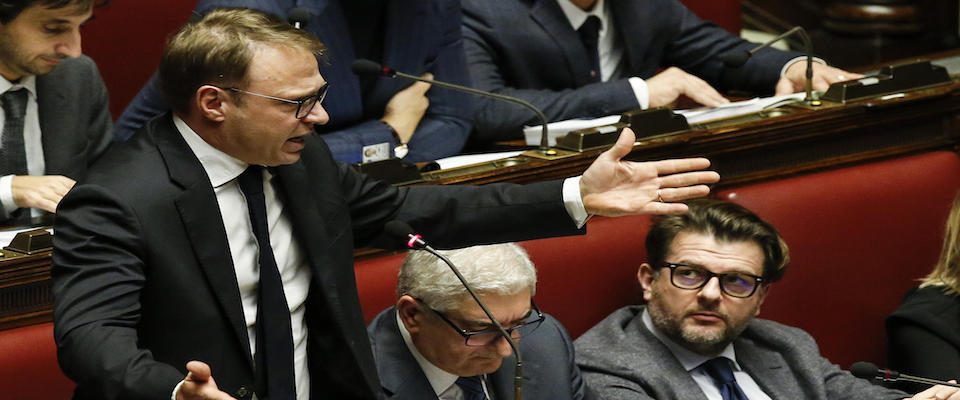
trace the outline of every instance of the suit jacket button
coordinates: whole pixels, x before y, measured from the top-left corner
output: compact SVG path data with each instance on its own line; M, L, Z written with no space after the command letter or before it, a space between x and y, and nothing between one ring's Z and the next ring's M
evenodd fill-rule
M241 386L236 392L236 397L241 398L246 398L250 393L250 389L245 386Z

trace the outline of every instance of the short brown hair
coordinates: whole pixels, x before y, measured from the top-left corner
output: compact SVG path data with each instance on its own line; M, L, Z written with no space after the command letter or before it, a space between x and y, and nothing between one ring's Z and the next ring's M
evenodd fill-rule
M259 11L242 8L219 8L211 11L202 17L185 25L170 40L162 56L158 70L160 88L165 98L174 110L187 112L190 100L199 87L208 84L224 87L239 87L246 83L248 69L257 46L271 46L302 49L318 56L322 55L324 47L315 36L294 27L276 17Z
M6 24L13 20L24 10L35 5L53 9L57 9L72 6L81 6L85 12L96 6L102 6L108 4L109 0L0 0L0 23Z
M764 255L763 278L768 282L774 282L782 278L789 263L789 248L778 232L772 225L741 205L713 199L697 199L686 202L690 210L683 214L658 216L654 218L652 227L646 238L646 249L649 262L655 269L665 263L665 258L676 236L682 232L688 232L709 235L721 241L730 242L752 241L759 245Z

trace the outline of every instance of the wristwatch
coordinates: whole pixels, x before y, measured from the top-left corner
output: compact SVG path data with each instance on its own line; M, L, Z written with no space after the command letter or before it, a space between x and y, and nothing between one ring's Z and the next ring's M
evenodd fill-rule
M402 159L407 155L409 151L407 143L403 142L393 127L385 122L383 122L388 128L396 141L398 145L394 147L393 151L395 157Z

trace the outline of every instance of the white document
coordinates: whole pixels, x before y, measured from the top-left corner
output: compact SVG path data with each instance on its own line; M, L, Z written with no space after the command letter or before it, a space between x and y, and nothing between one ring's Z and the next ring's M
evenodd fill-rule
M496 160L513 157L523 153L523 151L512 151L508 152L488 153L483 154L465 155L454 156L441 159L436 161L439 165L441 169L447 169Z
M729 103L713 108L704 107L693 109L675 111L676 114L683 115L687 120L691 124L755 113L765 109L790 103L800 101L806 96L804 92L763 98L757 98L736 102Z
M555 146L557 138L565 135L571 131L581 129L613 124L620 120L620 114L592 119L574 119L554 122L547 125L548 129L549 146ZM542 134L542 125L537 125L533 126L525 126L523 130L527 145L534 146L540 145Z

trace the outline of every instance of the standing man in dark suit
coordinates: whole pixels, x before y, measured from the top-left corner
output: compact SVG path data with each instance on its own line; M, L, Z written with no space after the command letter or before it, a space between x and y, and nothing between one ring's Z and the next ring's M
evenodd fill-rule
M589 385L604 399L745 400L779 400L902 399L910 395L856 378L821 356L813 338L803 330L755 318L772 284L782 277L789 262L788 247L774 227L740 205L714 200L695 200L688 203L690 210L686 214L656 218L646 240L648 262L641 265L638 275L646 305L626 307L616 311L576 340L577 360ZM937 386L917 395L914 399L960 399L956 388Z
M509 345L446 264L437 257L425 251L412 251L406 258L399 274L397 305L382 312L367 326L381 383L389 400L513 399L516 359ZM586 386L574 361L573 343L563 326L551 316L541 313L532 300L536 290L536 269L521 246L512 243L467 248L443 252L459 270L494 316L517 342L523 361L523 398L533 400L573 400L594 399L593 393ZM480 388L482 397L470 397L471 388Z
M805 64L798 59L802 54L769 49L758 52L741 68L725 68L716 56L732 51L745 51L755 46L698 17L677 0L463 0L465 49L473 83L477 88L522 98L541 109L550 121L587 117L599 117L631 110L670 105L682 94L705 106L715 106L728 102L714 87L725 92L733 89L761 94L787 94L803 90ZM474 121L479 140L507 140L520 138L522 125L540 122L527 110L487 99L479 99ZM825 90L829 83L861 76L816 63L814 67L814 90Z
M85 172L88 165L105 150L111 139L111 125L106 88L93 61L81 54L80 26L90 19L96 0L17 0L0 2L0 101L3 107L0 123L3 127L0 137L0 225L21 221L45 211L54 212L62 197Z
M388 149L380 154L401 156L407 161L428 161L459 154L471 130L472 98L466 94L441 88L429 90L429 84L373 77L357 77L349 68L355 59L368 58L406 73L427 74L436 79L469 86L469 77L464 59L459 2L452 0L200 0L194 14L201 15L217 7L247 7L285 18L291 9L299 7L309 10L312 16L304 29L317 36L326 46L326 56L319 65L321 74L333 83L329 89L329 124L316 127L338 161L360 162L365 148ZM123 141L149 119L170 110L152 78L118 120L117 137Z
M673 202L709 192L704 183L718 180L716 172L694 171L710 165L705 158L638 163L619 160L631 150L634 138L627 130L613 149L602 155L581 177L526 186L510 185L398 188L371 179L334 160L327 146L310 133L330 118L322 105L328 85L318 69L316 56L323 48L316 38L266 14L248 9L215 10L187 25L172 38L159 64L159 83L174 111L149 121L133 138L110 149L62 201L55 227L53 266L55 336L62 370L78 384L75 399L253 398L278 400L299 399L375 399L380 388L357 295L352 258L354 246L402 244L381 236L386 222L401 219L446 247L579 233L588 214L612 215L685 211L687 206Z

